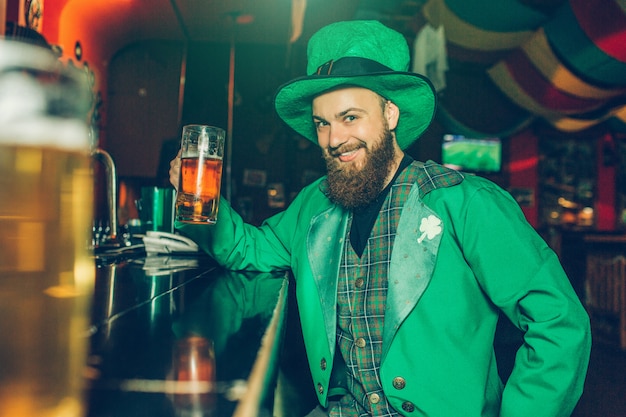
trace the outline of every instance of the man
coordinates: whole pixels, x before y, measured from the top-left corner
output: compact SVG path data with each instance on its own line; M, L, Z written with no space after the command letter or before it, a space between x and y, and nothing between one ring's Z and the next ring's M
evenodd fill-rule
M308 46L308 75L281 86L275 98L276 113L293 129L322 148L329 174L304 189L285 211L266 220L259 228L248 225L222 200L216 226L179 225L182 232L194 238L219 263L230 269L266 271L291 268L295 276L296 292L307 356L321 410L331 416L569 416L581 394L590 352L589 320L555 255L525 220L516 202L498 186L480 177L466 176L431 162L418 163L402 152L431 124L436 99L429 81L408 71L409 55L404 37L374 21L351 21L332 24L313 35ZM495 328L500 310L523 332L524 339L508 382L503 386L497 371L493 346ZM173 184L177 183L179 161L174 159L170 173Z

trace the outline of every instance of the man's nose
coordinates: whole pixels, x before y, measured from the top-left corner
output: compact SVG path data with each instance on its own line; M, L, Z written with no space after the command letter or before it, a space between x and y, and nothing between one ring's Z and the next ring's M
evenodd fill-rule
M337 149L343 144L348 141L349 137L348 130L340 124L331 125L329 129L329 147L333 149Z

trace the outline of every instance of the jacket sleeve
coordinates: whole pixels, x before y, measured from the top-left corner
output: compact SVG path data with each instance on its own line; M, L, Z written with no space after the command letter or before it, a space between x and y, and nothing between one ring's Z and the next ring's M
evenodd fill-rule
M523 333L523 343L516 356L514 368L504 388L500 416L505 417L526 416L569 416L581 395L587 369L591 344L589 318L554 252L526 221L517 203L510 195L495 185L487 184L479 187L465 202L463 228L457 231L465 256L482 288L492 300Z
M301 220L303 216L303 190L285 211L279 213L269 218L259 227L245 223L241 217L230 205L226 200L222 198L219 205L217 221L215 225L196 225L179 223L175 224L176 229L193 240L222 266L231 270L272 272L291 268L293 244L298 242L295 237L303 224ZM309 186L309 192L315 192L313 186Z

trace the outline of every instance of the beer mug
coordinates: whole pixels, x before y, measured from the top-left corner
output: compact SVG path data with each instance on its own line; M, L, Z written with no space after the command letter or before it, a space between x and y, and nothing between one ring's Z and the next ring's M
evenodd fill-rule
M52 416L79 417L85 414L83 378L89 340L86 334L90 324L90 311L95 275L94 261L88 249L92 223L93 179L91 167L89 130L86 123L91 94L84 71L62 65L50 49L12 40L0 40L0 336L0 417L29 416Z
M222 128L197 124L183 126L181 145L181 166L178 191L176 202L176 220L180 222L210 224L216 224L219 203L224 150L225 132Z

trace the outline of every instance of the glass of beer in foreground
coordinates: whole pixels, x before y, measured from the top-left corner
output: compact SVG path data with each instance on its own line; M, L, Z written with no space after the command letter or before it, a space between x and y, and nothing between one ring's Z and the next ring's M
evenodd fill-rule
M178 192L176 200L176 220L180 222L193 223L216 224L219 203L224 149L225 133L223 129L211 126L192 124L183 127L181 146L181 166Z
M91 172L89 131L86 122L90 99L88 84L82 71L63 66L49 49L16 41L0 40L0 336L0 417L30 416L79 417L85 415L84 373L89 340L86 334L90 324L90 309L94 286L95 265L88 249L92 221L93 179Z

